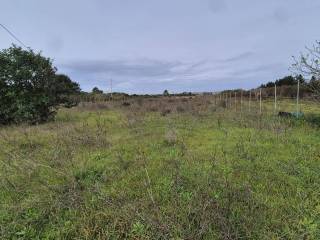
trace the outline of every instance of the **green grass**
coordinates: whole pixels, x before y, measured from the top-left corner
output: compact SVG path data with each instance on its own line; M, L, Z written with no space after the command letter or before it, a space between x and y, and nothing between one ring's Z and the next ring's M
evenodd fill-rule
M173 113L164 116L157 112L138 112L120 107L107 110L72 109L60 111L55 122L34 126L12 126L0 128L0 239L320 239L320 133L316 124L308 120L308 112L318 113L318 105L306 103L303 107L308 109L306 119L280 119L270 114L261 115L242 113L214 108L200 112Z

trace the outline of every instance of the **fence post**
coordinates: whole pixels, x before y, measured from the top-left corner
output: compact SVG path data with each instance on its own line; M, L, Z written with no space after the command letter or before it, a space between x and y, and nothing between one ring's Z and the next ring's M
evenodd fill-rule
M251 89L249 92L249 112L251 112Z
M224 95L226 110L228 108L227 95L225 92Z
M299 107L299 102L300 88L300 83L299 78L297 78L298 82L297 89L297 107L296 105L297 111L296 109L297 114L296 112L297 115L297 117L300 110Z
M242 113L242 100L243 96L243 92L241 89L241 93L239 94L241 94L240 99L240 110Z
M237 101L236 103L237 99L236 90L235 92L235 96L234 94L235 98L235 111L237 111Z
M277 109L277 87L275 82L275 90L274 97L275 95L274 104L274 109L276 115Z
M260 116L262 113L262 92L260 87Z

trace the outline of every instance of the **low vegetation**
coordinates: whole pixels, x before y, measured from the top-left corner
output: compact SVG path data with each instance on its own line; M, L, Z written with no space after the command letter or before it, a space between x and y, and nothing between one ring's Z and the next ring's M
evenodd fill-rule
M232 106L228 108L228 103L218 101L211 96L193 97L174 98L166 97L95 103L81 103L78 107L60 110L54 122L33 126L8 126L0 128L0 239L320 239L320 161L319 106L310 102L303 102L302 107L306 113L303 119L280 118L272 114L272 103L264 102L264 109L270 109L259 116L257 103L250 109ZM286 110L295 109L294 103L283 101L280 105Z

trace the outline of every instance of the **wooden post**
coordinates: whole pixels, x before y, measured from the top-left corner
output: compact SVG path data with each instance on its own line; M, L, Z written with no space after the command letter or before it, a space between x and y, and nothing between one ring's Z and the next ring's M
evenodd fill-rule
M251 91L250 89L249 96L249 112L251 112Z
M225 93L226 97L226 108L228 108L228 93L227 92Z
M260 116L262 113L262 91L260 87Z
M274 97L275 95L274 105L274 109L276 115L277 109L277 87L275 82L275 90Z
M240 110L242 113L242 101L243 95L243 91L241 90L240 103Z
M227 105L229 104L228 101L228 93L226 91L225 95L226 103L226 108L230 107Z
M296 106L297 104L296 109L296 111L297 117L299 112L300 112L299 103L300 87L300 82L298 77L297 81L298 79L297 92L297 101Z
M112 77L110 80L110 93L111 101L113 99L113 95L112 82Z
M234 94L235 98L235 112L237 109L237 101L236 103L237 99L236 90L235 92L235 96Z

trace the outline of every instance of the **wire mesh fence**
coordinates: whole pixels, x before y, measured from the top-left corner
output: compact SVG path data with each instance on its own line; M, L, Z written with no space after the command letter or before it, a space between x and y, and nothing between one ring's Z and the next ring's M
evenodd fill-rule
M225 109L240 112L247 112L263 114L277 114L280 112L286 112L295 113L299 112L310 113L320 113L320 106L318 102L311 98L304 98L297 102L297 98L289 97L260 97L259 95L255 96L244 97L236 93L232 95L226 94L218 95L214 96L214 103L218 105L224 106Z

